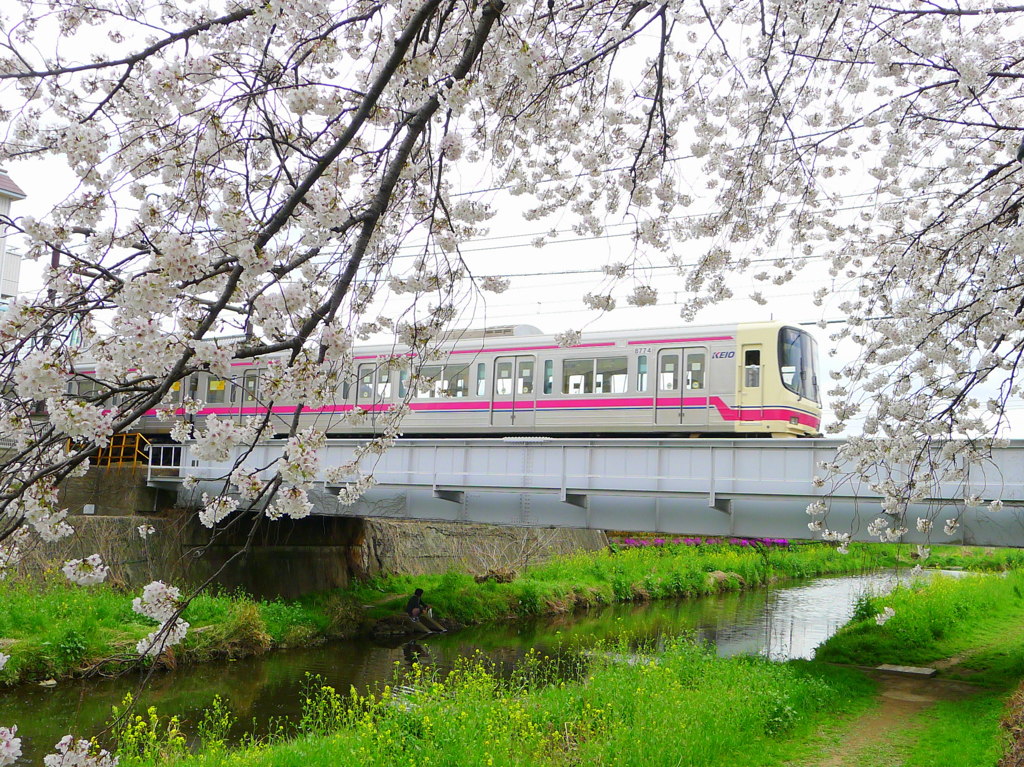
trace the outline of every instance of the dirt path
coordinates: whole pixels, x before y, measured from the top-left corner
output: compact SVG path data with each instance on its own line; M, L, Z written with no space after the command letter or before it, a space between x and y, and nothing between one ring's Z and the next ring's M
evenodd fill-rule
M851 767L869 764L873 767L895 767L903 762L898 748L893 748L916 728L915 716L939 701L961 700L978 692L978 687L967 683L936 678L926 679L871 671L867 672L879 681L879 705L868 711L843 732L839 740L822 759L806 764L810 767Z

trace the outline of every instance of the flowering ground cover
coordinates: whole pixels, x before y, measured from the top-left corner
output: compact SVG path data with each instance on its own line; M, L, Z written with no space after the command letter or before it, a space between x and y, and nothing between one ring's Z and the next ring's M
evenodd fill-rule
M763 547L777 547L788 548L790 544L789 539L779 538L691 537L673 537L669 538L659 537L645 538L623 537L613 540L613 546L618 546L623 548L677 546L702 546L729 545L754 548Z
M306 767L319 764L398 765L620 765L624 767L679 764L733 767L773 764L787 743L790 757L800 749L798 741L827 718L862 707L874 686L855 671L805 663L776 664L756 658L717 658L712 650L680 639L656 655L632 654L622 663L627 647L610 648L608 654L585 656L567 680L564 665L556 672L545 659L536 657L509 681L493 675L484 664L471 660L441 681L416 670L401 693L386 687L379 696L340 695L334 690L313 685L305 697L305 714L296 729L237 749L226 748L216 726L207 726L198 753L188 753L183 743L165 737L166 725L154 723L155 738L141 738L133 732L129 748L120 748L121 767L263 765Z

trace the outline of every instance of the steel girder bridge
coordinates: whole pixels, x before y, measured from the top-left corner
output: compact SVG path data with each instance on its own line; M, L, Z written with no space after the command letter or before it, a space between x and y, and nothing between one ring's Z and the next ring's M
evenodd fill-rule
M316 482L310 496L314 503L314 514L440 521L459 521L523 527L569 527L682 535L809 538L807 504L821 500L829 508L825 522L829 529L851 533L854 540L878 541L866 528L881 512L880 497L870 489L872 482L854 478L835 487L815 487L813 477L824 474L822 463L835 463L842 440L622 439L505 438L501 439L401 439L383 455L364 457L360 467L373 475L376 485L352 505L341 505L336 496L343 483ZM989 462L964 468L962 480L939 486L933 496L907 508L905 542L924 543L930 537L916 531L916 517L933 519L931 542L1024 548L1024 440L995 450ZM188 473L200 479L199 492L182 490L182 502L194 504L202 490L218 493L233 464L195 461L186 445L152 445L148 480L152 486L174 486ZM321 470L347 464L363 440L331 439L321 453ZM283 454L283 440L258 445L243 462L250 469L267 466ZM964 504L969 496L1002 500L1002 512ZM960 520L954 536L942 534L946 518Z

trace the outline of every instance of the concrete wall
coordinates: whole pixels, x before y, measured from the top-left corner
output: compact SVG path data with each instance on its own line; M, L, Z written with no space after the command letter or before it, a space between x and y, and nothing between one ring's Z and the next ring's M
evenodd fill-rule
M517 570L557 554L604 548L608 543L602 531L516 529L464 523L436 523L313 516L302 520L260 520L253 534L254 516L238 516L233 527L210 543L210 532L192 519L182 539L192 581L215 576L216 582L228 587L241 587L255 595L291 597L348 585L353 579L382 574L419 574L444 572L453 569L482 574L490 569ZM252 533L252 547L244 553L245 540Z
M114 466L107 467L90 467L86 476L66 480L60 487L60 503L73 514L81 513L84 507L91 504L97 514L108 516L118 516L155 513L174 505L176 494L168 491L146 487L147 467Z
M77 534L63 541L33 547L24 564L30 573L59 568L65 560L99 553L112 570L112 580L134 590L154 579L199 584L209 579L226 588L241 587L256 596L289 598L348 585L352 579L387 573L426 574L455 569L483 574L491 569L516 571L556 554L603 548L608 543L602 531L562 529L523 529L464 523L449 523L312 516L302 520L283 519L275 522L252 514L236 514L216 537L199 523L194 511L172 506L174 495L145 487L145 468L92 468L87 476L67 481L61 489L61 504L69 508L69 520ZM143 540L136 529L142 524L153 525L157 533ZM91 516L80 513L87 503L95 508Z
M59 569L68 559L83 558L97 552L111 569L111 582L129 588L138 588L155 579L176 583L183 583L189 570L187 559L182 557L181 532L186 525L183 512L172 511L163 514L147 516L103 515L84 516L70 513L67 520L75 529L75 534L57 542L48 544L40 543L27 550L20 569L25 573L36 574ZM152 525L157 531L143 540L136 529L143 524Z

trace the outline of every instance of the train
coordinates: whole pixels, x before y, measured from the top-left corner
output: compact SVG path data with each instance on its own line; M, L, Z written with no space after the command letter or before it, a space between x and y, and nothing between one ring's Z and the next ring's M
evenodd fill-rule
M436 359L422 360L389 344L354 348L354 377L338 386L334 402L319 408L303 408L299 428L317 427L332 437L355 437L374 432L374 414L408 402L402 429L405 436L547 436L820 437L821 409L817 342L808 331L776 321L648 329L583 334L575 345L565 346L528 324L456 333ZM183 392L204 404L193 418L199 428L207 417L248 419L266 417L267 409L261 391L261 374L267 359L234 362L230 381L205 372L193 373L174 385L170 399L180 401ZM170 425L152 413L143 417L135 430L158 441L166 441ZM271 415L274 430L283 435L291 425L297 404L275 401ZM367 414L363 419L340 418L358 407ZM396 368L395 359L408 360Z

